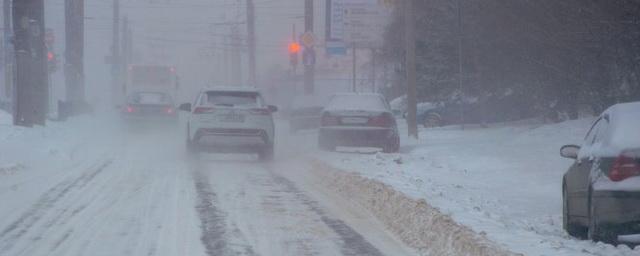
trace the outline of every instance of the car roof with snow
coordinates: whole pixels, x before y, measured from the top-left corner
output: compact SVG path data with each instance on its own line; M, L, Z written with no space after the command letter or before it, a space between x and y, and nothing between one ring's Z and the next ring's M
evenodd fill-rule
M225 92L253 92L257 93L261 92L255 87L247 86L210 86L212 87L207 87L202 90L204 92L210 92L214 91Z
M631 103L627 103L617 104L609 108L604 113L609 116L611 128L611 132L609 141L612 146L622 148L640 148L640 102L633 102Z
M386 112L390 110L382 95L375 93L339 93L334 95L331 99L329 103L325 108L325 111L353 110L361 110L382 111Z

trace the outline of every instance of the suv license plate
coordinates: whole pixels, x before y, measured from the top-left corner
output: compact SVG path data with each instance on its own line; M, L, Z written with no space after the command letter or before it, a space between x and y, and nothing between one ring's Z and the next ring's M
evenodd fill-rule
M245 121L245 117L244 115L236 114L229 114L221 116L221 122L228 122L237 123L241 123Z

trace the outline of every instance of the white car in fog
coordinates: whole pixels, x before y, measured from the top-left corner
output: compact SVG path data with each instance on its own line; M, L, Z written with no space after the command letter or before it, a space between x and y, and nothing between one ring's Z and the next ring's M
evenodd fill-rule
M196 98L195 102L182 104L180 110L190 112L187 123L187 136L186 141L188 153L196 153L201 151L227 153L258 153L260 160L272 160L274 152L274 124L272 113L277 112L277 107L266 104L261 94L257 89L250 87L215 87L201 91Z

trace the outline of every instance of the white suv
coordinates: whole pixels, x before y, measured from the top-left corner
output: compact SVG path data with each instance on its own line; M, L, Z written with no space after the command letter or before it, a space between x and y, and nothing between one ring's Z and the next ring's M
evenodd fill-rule
M274 122L271 114L277 111L277 107L265 104L263 97L257 89L250 87L216 87L202 90L193 104L187 103L181 105L180 110L190 112L187 124L187 136L186 141L188 153L196 153L201 151L227 153L258 153L260 160L267 161L273 159L274 147Z

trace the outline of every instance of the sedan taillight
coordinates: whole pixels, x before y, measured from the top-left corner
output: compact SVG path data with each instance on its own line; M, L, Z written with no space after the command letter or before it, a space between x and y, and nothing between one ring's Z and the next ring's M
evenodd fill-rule
M126 112L128 113L132 113L136 112L136 109L132 106L127 106L125 109Z
M211 107L198 107L194 109L193 113L196 114L200 114L212 112L215 109Z
M618 182L634 176L640 176L640 164L637 158L627 155L623 153L616 159L611 170L609 174L609 178L613 181Z

